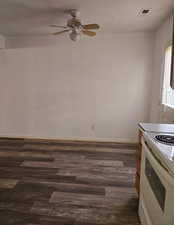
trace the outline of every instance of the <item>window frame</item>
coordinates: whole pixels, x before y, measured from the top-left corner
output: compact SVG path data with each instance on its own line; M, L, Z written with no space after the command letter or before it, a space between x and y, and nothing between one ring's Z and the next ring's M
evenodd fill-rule
M172 59L171 70L170 85L173 91L174 89L174 15L173 17L173 25L172 40Z
M165 102L163 98L164 98L164 91L166 91L166 88L164 88L165 74L165 70L166 54L167 51L171 46L173 51L173 48L172 41L169 41L167 45L166 45L164 50L163 53L163 61L162 68L163 66L162 70L161 83L161 99L160 101L162 106L163 106L169 109L174 109L174 105L171 105L166 102L165 104ZM174 91L174 88L173 90L170 84L169 84L172 91ZM170 83L171 81L171 75L170 77Z

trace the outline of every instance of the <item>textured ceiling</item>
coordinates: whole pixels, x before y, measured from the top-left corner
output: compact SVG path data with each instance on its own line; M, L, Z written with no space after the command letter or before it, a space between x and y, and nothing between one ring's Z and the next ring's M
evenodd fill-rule
M81 14L81 18L84 23L97 23L101 25L101 32L108 33L135 31L141 31L154 30L167 15L171 13L174 6L174 0L0 0L0 33L6 36L33 36L46 35L57 29L54 28L50 28L48 24L55 24L64 25L69 15L67 12L69 9L76 8L80 10ZM146 15L141 15L140 12L149 7L151 10L150 14Z

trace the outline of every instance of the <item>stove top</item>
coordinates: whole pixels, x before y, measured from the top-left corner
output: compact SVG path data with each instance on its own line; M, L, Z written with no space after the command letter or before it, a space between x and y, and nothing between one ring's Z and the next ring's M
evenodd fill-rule
M156 134L155 139L161 143L174 146L174 135L157 135Z
M144 138L153 152L162 162L166 164L170 171L172 171L172 175L174 176L174 139L174 135L170 133L167 134L159 133L144 132L143 134ZM170 143L165 143L168 142Z

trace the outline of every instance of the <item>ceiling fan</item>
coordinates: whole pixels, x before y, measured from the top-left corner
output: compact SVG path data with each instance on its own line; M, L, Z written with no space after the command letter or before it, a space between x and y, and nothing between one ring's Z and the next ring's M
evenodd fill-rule
M58 32L53 33L53 35L58 35L64 33L69 32L69 36L72 41L76 41L80 39L82 33L83 34L92 37L96 35L96 32L92 31L89 30L98 29L101 27L97 24L90 24L84 25L82 24L80 19L79 18L80 12L78 10L74 9L73 9L71 10L70 11L70 15L73 17L67 21L67 25L66 26L52 25L49 26L53 27L58 28L62 28L66 29Z

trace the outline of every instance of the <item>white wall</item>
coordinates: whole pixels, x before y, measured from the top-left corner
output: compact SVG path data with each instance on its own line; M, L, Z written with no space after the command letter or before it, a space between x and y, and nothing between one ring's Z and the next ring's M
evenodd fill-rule
M141 121L149 122L149 114L150 100L149 98L152 70L153 33L126 33L114 35L110 37L97 37L93 39L87 39L74 43L68 40L67 42L63 41L56 45L51 47L16 49L6 50L0 53L0 65L2 73L0 75L0 103L1 107L0 116L0 135L15 136L24 136L45 137L65 139L77 139L123 141L137 141L137 123Z
M164 21L157 31L155 35L155 44L154 59L153 80L152 84L151 105L151 113L150 118L151 122L174 123L174 109L171 109L162 105L161 104L162 93L162 89L164 70L165 49L172 43L172 27L173 19L171 15L165 22Z

